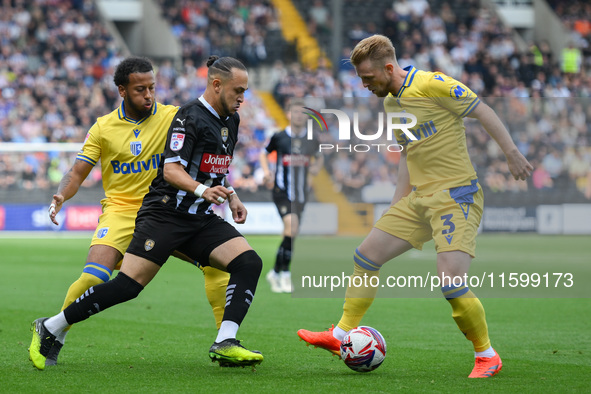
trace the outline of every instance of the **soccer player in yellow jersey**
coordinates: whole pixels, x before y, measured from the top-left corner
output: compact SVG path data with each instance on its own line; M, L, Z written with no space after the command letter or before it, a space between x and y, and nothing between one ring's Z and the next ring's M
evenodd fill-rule
M517 149L508 132L494 111L463 84L443 74L418 70L411 66L403 69L398 65L393 45L386 36L374 35L359 42L353 50L350 59L365 87L378 97L385 97L384 105L386 112L406 112L417 117L416 124L410 124L406 131L399 130L395 132L398 143L403 146L398 173L398 183L390 206L354 253L354 276L378 276L382 265L412 248L421 249L424 242L434 239L437 255L437 267L442 285L442 293L452 307L452 315L459 328L473 344L475 352L475 364L469 378L486 378L497 374L502 368L501 359L491 346L483 306L466 284L454 285L449 278L466 276L475 251L475 239L483 210L483 194L468 155L462 118L466 116L478 119L487 132L500 146L506 157L510 171L516 180L526 180L534 168ZM298 335L308 343L338 354L340 343L346 332L357 326L375 298L377 287L348 287L342 316L337 326L324 332L298 331ZM404 117L407 123L413 120L409 117Z
M99 118L89 131L73 166L63 177L54 196L49 209L50 220L57 225L56 215L61 210L63 203L73 197L94 166L100 161L105 198L101 202L103 210L91 242L85 266L81 275L69 288L62 309L63 310L92 286L108 281L113 270L119 268L124 254L132 238L136 215L149 186L156 174L166 140L168 129L179 107L168 105L163 105L155 101L155 76L151 62L145 58L131 57L125 59L117 66L114 76L114 82L123 100L120 106L109 114ZM209 267L199 267L204 271L206 292L219 328L224 313L225 293L229 275L222 271ZM45 365L55 365L68 331L65 331L50 350ZM177 256L195 264L193 260L179 254Z

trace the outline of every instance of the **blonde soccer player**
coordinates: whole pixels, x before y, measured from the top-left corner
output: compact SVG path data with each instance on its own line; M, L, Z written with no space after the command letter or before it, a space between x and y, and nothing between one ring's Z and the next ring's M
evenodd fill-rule
M395 131L397 141L403 148L398 170L398 182L390 206L354 253L354 276L378 277L381 266L412 248L421 249L423 244L433 238L437 253L437 269L442 283L441 292L452 307L452 315L459 329L474 346L475 363L469 378L486 378L497 374L502 368L501 358L491 345L483 305L466 284L449 283L445 278L466 276L475 253L475 240L483 209L483 194L467 151L463 118L467 116L478 119L487 132L500 146L506 157L510 171L516 180L526 180L534 168L518 150L498 116L465 85L442 73L422 71L410 66L403 69L397 63L394 46L386 36L374 35L359 42L353 50L350 59L364 86L378 97L385 97L384 105L386 113L407 113L416 116L416 125L409 126L408 134L401 130ZM377 287L347 288L342 316L336 327L322 332L299 330L298 335L308 343L336 353L346 332L358 325L375 298Z

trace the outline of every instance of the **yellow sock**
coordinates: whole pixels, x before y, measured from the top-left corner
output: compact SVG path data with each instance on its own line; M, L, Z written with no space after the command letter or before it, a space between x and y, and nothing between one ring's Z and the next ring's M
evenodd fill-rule
M229 273L207 266L205 267L200 267L204 274L206 295L212 308L217 328L219 329L223 318L226 300L226 293L229 277Z
M65 309L79 297L88 289L93 286L103 283L109 280L112 271L106 267L97 263L87 263L84 268L83 272L79 278L69 288L67 293L61 310ZM71 326L69 326L65 331L69 330Z
M361 320L373 302L377 293L378 287L377 288L380 266L372 262L356 250L354 256L354 272L346 292L342 316L337 326L345 331L348 331L360 325Z
M452 315L458 327L468 340L472 341L475 351L480 352L486 350L491 346L489 337L484 308L479 300L469 288L463 284L459 286L446 286L442 288L442 292L452 307Z

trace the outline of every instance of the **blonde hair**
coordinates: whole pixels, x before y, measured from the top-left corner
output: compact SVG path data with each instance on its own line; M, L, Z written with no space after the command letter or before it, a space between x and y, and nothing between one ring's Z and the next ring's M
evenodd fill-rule
M383 61L391 61L396 62L395 49L390 39L383 35L374 35L361 40L352 51L350 57L350 62L356 67L364 61L368 59L373 62L371 63Z

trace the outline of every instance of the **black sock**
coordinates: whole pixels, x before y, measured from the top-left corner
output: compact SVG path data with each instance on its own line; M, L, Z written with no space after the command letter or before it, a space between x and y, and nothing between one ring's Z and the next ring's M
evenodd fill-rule
M276 255L276 259L273 271L278 274L282 269L283 266L284 252L282 244L278 249Z
M288 271L290 266L292 251L292 238L288 236L284 236L276 255L276 259L274 269L275 272L278 273L282 271Z
M254 250L249 250L238 256L228 264L227 269L230 275L226 293L226 301L223 321L227 320L232 321L240 325L246 314L253 300L257 285L258 280L262 269L262 261L258 255Z
M144 287L121 271L115 278L107 282L94 286L90 288L64 310L64 315L68 323L73 324L81 321L112 306L132 299L138 296Z
M285 236L280 247L280 251L281 249L283 254L282 260L282 263L280 267L280 271L288 271L290 270L290 266L292 254L292 238L287 236Z

